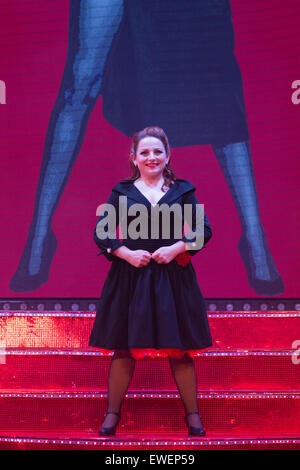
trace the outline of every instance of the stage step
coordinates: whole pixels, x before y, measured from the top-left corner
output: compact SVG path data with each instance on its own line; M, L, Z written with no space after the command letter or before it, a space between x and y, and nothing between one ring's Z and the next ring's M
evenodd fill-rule
M87 350L47 349L4 349L0 358L0 389L20 390L32 388L36 390L85 389L107 389L108 373L112 355L105 356L99 352ZM202 355L194 358L196 372L198 383L198 390L269 390L277 391L296 390L300 391L300 363L295 350L249 350L210 350L202 353ZM168 358L144 359L136 361L135 372L128 390L167 390L177 391L176 385L171 374Z
M0 324L1 342L0 347L13 348L31 348L84 349L88 347L89 337L96 313L86 312L45 312L1 311L0 316ZM229 312L208 313L210 327L212 333L213 349L292 349L295 341L300 340L300 312L296 311L286 312L271 312Z
M3 389L0 394L0 436L4 436L7 431L27 432L66 431L95 433L102 421L107 407L107 391L75 391L71 390L42 392L31 390L17 392ZM224 436L233 433L253 433L257 432L281 436L285 433L297 433L300 438L300 392L256 392L208 391L198 392L198 404L201 417L208 433L221 432ZM152 393L136 391L127 393L122 408L122 416L118 429L118 434L122 435L134 432L143 434L156 433L185 432L186 427L184 421L184 408L179 394L168 390L158 392L156 390Z
M202 438L189 436L185 433L166 433L162 435L138 433L133 433L103 438L98 437L96 433L72 432L43 432L6 432L0 435L0 450L83 450L127 450L126 454L119 454L125 456L139 457L139 462L142 466L142 459L148 459L145 455L138 454L134 451L154 451L151 464L163 464L162 458L166 458L163 451L171 449L180 452L186 449L191 451L186 454L188 464L194 456L193 451L204 450L260 450L264 449L271 450L300 450L300 434L286 433L277 434L256 432L232 433L225 435L214 431ZM124 464L130 465L127 460ZM133 451L132 455L127 451ZM169 465L175 462L169 461ZM172 459L173 454L169 454ZM155 460L157 455L159 460Z
M57 312L1 311L0 319L0 449L145 449L257 449L300 449L300 358L298 354L300 337L300 311L278 312L208 312L214 345L194 357L198 384L198 407L208 434L201 439L188 436L184 419L184 408L178 391L172 377L167 358L146 358L136 362L136 369L122 408L122 417L115 437L100 438L97 433L107 407L107 383L111 354L104 354L96 348L88 348L88 341L96 312Z

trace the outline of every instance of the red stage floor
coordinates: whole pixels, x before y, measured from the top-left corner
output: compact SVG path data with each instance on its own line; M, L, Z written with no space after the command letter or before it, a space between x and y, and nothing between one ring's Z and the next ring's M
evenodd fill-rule
M208 313L214 340L213 347L194 357L198 386L198 405L207 434L204 438L188 437L181 398L171 375L167 358L137 360L134 375L123 404L121 419L115 437L100 438L97 434L107 406L107 380L111 356L102 354L94 348L86 348L94 317L91 312L0 312L1 353L0 398L0 449L145 449L300 449L300 362L293 342L300 337L299 312L220 312Z

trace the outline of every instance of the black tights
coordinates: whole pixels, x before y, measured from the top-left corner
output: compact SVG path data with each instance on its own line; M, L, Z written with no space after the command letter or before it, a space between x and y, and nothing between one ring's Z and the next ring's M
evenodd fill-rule
M108 405L107 410L110 411L120 412L123 402L134 372L136 361L128 351L116 351L112 358L109 371L108 386ZM194 362L191 357L186 354L180 359L168 356L171 372L179 392L186 413L194 411L198 411L197 396L197 386ZM117 416L112 414L108 414L105 419L102 425L105 427L113 426L117 420ZM195 414L188 417L189 423L195 426L199 425L199 417Z

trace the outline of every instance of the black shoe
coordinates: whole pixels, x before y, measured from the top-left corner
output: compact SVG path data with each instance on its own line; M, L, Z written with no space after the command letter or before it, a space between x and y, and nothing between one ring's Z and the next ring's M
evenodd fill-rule
M15 292L30 292L39 289L42 284L48 282L50 268L57 246L57 241L52 228L49 229L44 239L42 252L41 255L41 263L39 271L32 276L29 272L29 264L31 253L33 237L34 237L34 226L30 225L29 234L17 269L10 281L9 288Z
M202 427L204 426L198 427L196 427L189 425L188 421L187 416L191 414L199 414L198 410L194 412L190 412L185 415L185 420L188 427L188 435L197 436L205 436L206 434L206 430ZM201 417L200 420L201 422Z
M265 235L263 239L266 252L267 259L269 260L270 269L273 269L273 273L275 273L275 278L272 280L266 280L260 279L255 277L255 266L254 261L251 255L251 248L244 234L243 233L238 243L238 250L246 269L248 280L249 285L257 294L265 296L270 296L279 295L284 292L284 285L283 281L276 268L271 268L272 264L274 265L273 260L269 251L265 237Z
M111 411L107 411L105 415L105 416L108 414L114 414L118 416L119 417L115 425L110 427L104 427L99 430L98 433L101 436L115 435L116 431L116 428L120 420L121 416L121 414L120 413Z

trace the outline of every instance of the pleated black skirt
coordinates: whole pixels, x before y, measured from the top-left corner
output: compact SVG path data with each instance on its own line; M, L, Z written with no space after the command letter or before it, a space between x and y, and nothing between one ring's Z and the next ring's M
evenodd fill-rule
M192 263L182 266L174 258L169 264L159 264L155 260L151 260L148 265L141 268L136 268L121 258L117 258L112 262L105 281L97 308L95 320L90 337L89 346L96 347L104 352L119 350L129 351L137 359L144 357L165 357L169 355L176 357L181 357L186 353L192 356L204 349L212 346L212 341L204 299L201 292Z
M203 144L223 145L249 139L241 75L234 51L234 36L230 0L132 0L124 2L124 14L119 28L113 40L104 69L101 92L103 99L103 113L108 122L128 136L148 126L156 125L162 127L168 135L171 147L176 147Z

